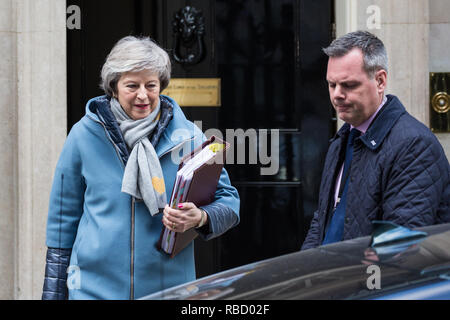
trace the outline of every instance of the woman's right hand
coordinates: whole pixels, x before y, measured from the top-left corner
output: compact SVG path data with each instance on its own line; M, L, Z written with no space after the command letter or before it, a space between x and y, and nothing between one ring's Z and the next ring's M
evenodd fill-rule
M177 232L184 232L194 227L198 226L202 218L202 212L194 203L190 202L178 204L178 209L174 209L167 205L165 207L162 221L165 226L170 230Z

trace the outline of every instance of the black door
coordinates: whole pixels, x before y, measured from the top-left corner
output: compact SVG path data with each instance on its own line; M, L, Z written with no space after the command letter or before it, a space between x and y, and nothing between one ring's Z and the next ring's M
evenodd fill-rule
M120 37L130 34L151 36L173 56L173 78L197 78L220 79L220 106L199 106L181 107L191 121L202 121L203 131L213 128L221 129L224 138L229 130L251 133L256 132L258 141L269 131L268 142L273 137L279 141L279 169L274 175L261 175L261 169L268 166L258 161L254 165L246 155L245 164L241 164L235 159L226 165L233 185L237 187L241 198L241 221L239 225L217 239L207 242L196 240L197 274L201 276L251 262L299 250L306 234L316 205L323 161L330 136L335 132L335 120L329 101L325 76L327 58L320 50L331 42L332 0L311 1L303 0L213 0L96 1L68 0L68 5L75 4L81 8L82 21L80 30L68 30L69 128L84 114L84 105L88 99L101 93L98 87L100 69L109 50ZM201 51L197 40L178 46L173 24L177 13L181 14L183 8L193 13L201 26ZM255 148L254 141L249 138L242 140L232 135L232 148L248 151ZM267 155L276 153L269 148Z

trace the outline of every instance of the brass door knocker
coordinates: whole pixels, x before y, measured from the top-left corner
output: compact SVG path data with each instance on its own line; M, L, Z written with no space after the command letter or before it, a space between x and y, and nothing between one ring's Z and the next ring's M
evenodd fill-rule
M205 25L201 10L188 6L186 6L178 11L175 15L172 23L174 38L174 46L173 57L176 62L185 65L194 65L200 62L204 55L204 51L203 37L205 29ZM180 52L183 47L184 55Z

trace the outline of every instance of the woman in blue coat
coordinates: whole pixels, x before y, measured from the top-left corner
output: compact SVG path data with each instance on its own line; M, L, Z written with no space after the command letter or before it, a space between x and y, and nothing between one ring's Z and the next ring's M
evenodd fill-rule
M188 121L175 101L160 92L167 87L170 80L171 63L167 53L150 39L128 36L118 42L108 56L102 70L102 87L107 95L91 99L87 104L85 116L74 125L67 138L55 171L49 206L46 243L48 247L43 295L43 299L135 299L156 291L195 279L193 242L173 258L159 251L156 246L163 226L180 233L193 227L205 241L218 236L239 223L239 197L236 189L232 187L225 168L221 173L214 200L211 204L198 208L192 203L185 203L182 208L172 209L167 206L181 156L190 152L205 140L205 136L192 122Z

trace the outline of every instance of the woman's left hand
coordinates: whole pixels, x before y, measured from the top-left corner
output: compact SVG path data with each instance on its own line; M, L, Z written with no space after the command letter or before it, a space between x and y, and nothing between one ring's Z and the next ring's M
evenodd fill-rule
M190 202L180 203L177 209L174 209L167 205L164 209L162 221L165 226L170 230L178 232L183 232L194 227L198 226L201 220L202 216L201 209L197 208L195 204Z

